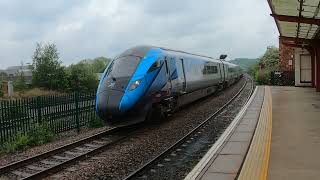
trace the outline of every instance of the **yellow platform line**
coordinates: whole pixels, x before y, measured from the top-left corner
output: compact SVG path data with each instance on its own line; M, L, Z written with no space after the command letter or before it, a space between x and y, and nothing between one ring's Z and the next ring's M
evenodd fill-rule
M272 98L271 91L270 87L266 86L265 89L264 99L258 122L254 136L250 147L239 175L238 179L241 180L259 180L257 179L263 180L267 179L270 153L271 140L272 126Z

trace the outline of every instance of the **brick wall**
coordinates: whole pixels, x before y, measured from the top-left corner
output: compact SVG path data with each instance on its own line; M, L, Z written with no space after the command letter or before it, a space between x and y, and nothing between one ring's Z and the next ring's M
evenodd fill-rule
M1 86L0 84L1 89L4 94L8 94L8 82L6 81L1 82Z
M294 49L295 48L286 46L283 44L282 43L280 39L279 44L279 52L280 66L280 70L283 71L294 71Z

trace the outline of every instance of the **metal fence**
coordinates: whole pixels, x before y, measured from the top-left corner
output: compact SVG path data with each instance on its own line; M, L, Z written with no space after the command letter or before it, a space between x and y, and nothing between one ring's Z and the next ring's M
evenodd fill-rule
M271 85L286 86L294 86L295 84L295 78L294 71L273 71L271 72L270 73L270 83Z
M95 93L73 93L71 94L63 95L28 98L13 100L4 100L0 101L0 143L13 139L17 135L21 133L24 134L36 128L40 124L45 122L54 133L58 133L74 129L80 130L80 126L88 125L90 121L97 118L94 108L95 106Z

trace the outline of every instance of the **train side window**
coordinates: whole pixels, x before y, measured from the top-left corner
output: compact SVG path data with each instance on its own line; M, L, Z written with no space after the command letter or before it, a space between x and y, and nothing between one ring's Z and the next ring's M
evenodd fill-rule
M218 71L217 66L212 66L212 73L214 74L218 73Z
M208 70L207 71L208 67L207 69L208 66L204 66L202 73L205 74L207 74Z
M156 60L158 61L154 62L148 71L148 73L153 71L157 69L161 66L160 60Z
M218 69L217 66L205 66L203 70L203 74L214 74L218 73Z

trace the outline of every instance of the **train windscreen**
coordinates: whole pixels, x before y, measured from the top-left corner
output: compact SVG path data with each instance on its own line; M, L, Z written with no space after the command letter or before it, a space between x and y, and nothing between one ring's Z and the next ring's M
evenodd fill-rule
M111 76L114 78L120 78L127 77L131 77L140 61L140 58L135 56L123 56L125 57L121 57L113 61L113 63L110 68L110 71L109 76Z

